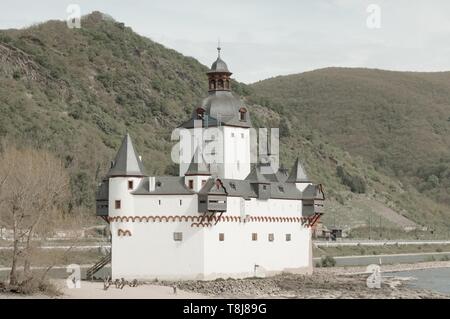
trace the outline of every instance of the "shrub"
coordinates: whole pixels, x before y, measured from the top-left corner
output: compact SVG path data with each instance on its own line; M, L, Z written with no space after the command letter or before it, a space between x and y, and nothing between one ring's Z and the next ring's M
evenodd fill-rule
M337 174L337 176L341 179L341 183L346 186L350 187L351 192L361 194L366 192L366 183L364 179L362 177L358 176L353 176L351 175L347 172L345 170L342 166L337 166L336 170Z
M61 295L60 290L52 283L46 279L40 279L33 277L32 278L25 280L21 282L16 286L12 286L4 285L3 287L3 291L6 291L28 295L39 293L49 296L57 296ZM0 287L0 291L2 291L1 285Z
M336 262L334 258L330 256L326 256L321 258L321 267L334 267L336 264Z

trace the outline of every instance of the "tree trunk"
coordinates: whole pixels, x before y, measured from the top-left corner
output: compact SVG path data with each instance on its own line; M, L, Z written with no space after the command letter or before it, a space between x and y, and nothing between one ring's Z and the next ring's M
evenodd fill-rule
M31 267L31 247L30 242L32 233L32 229L30 229L29 236L28 234L25 250L24 270L25 281L26 280L28 280L32 278Z
M14 236L13 253L12 262L10 274L9 278L10 280L10 284L11 286L15 286L18 284L17 273L17 262L19 251L18 245L19 243L18 238L17 240L16 235L14 232Z

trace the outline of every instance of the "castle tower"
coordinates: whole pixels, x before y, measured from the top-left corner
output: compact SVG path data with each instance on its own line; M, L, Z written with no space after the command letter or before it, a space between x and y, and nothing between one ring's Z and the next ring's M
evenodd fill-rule
M194 142L195 136L195 127L201 126L203 134L201 147L204 157L210 165L210 173L221 178L239 179L243 180L250 172L250 130L252 126L249 111L241 100L232 93L231 86L230 72L227 65L220 56L221 49L219 46L217 58L207 73L209 88L208 95L193 112L191 119L181 126L189 130L191 137L180 141L180 176L184 176L189 168L190 160L198 145Z
M116 216L125 214L129 214L134 211L134 210L131 192L135 191L141 180L145 176L143 164L141 159L137 154L133 145L130 135L127 133L125 137L123 138L122 143L107 175L109 179L109 216Z

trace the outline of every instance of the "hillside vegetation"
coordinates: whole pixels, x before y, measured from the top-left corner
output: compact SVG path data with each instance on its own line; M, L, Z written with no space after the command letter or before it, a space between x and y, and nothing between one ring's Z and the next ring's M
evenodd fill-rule
M0 141L48 149L63 159L71 179L72 198L68 212L94 215L94 193L96 185L105 173L126 131L130 132L149 174L177 174L176 167L170 160L170 131L188 118L207 91L206 67L191 57L187 57L137 34L123 24L97 12L84 17L81 29L68 29L63 21L50 21L26 29L0 31ZM288 168L299 155L313 180L324 184L328 199L325 223L352 227L366 225L370 214L376 214L380 204L393 214L399 214L421 225L428 226L446 234L450 223L449 176L450 74L417 74L352 69L325 69L293 76L270 79L249 86L233 81L233 90L247 101L255 126L281 127L281 162ZM396 219L382 215L383 226L403 226L390 222Z
M341 68L328 68L300 74L271 78L251 85L252 93L251 100L278 112L283 115L286 120L285 126L300 134L325 141L347 152L353 158L359 158L382 175L398 182L399 188L386 185L383 191L396 202L397 206L406 208L409 217L426 225L433 221L449 224L450 216L450 72L433 73L396 72L377 70ZM342 168L338 167L336 172L352 168L348 163L342 163ZM358 172L366 181L371 179L365 172Z

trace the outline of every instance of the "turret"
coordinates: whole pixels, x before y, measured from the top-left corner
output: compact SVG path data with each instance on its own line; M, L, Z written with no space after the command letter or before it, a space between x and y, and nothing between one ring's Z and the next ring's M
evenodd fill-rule
M137 188L143 177L145 177L144 168L141 158L137 154L133 145L130 135L127 133L122 142L114 161L111 162L111 166L107 176L109 179L109 216L126 215L134 211L133 208L133 202L131 193Z
M296 187L302 192L304 191L307 186L311 184L311 182L306 173L298 158L297 159L286 182L289 183L295 183Z
M211 176L210 170L208 165L205 160L202 153L198 147L195 153L187 170L185 174L185 183L188 188L193 191L197 192L204 186L207 181Z
M255 165L250 173L245 179L249 181L258 197L258 199L265 200L269 199L271 194L271 185L270 181L267 180L261 172L261 169L259 164Z

